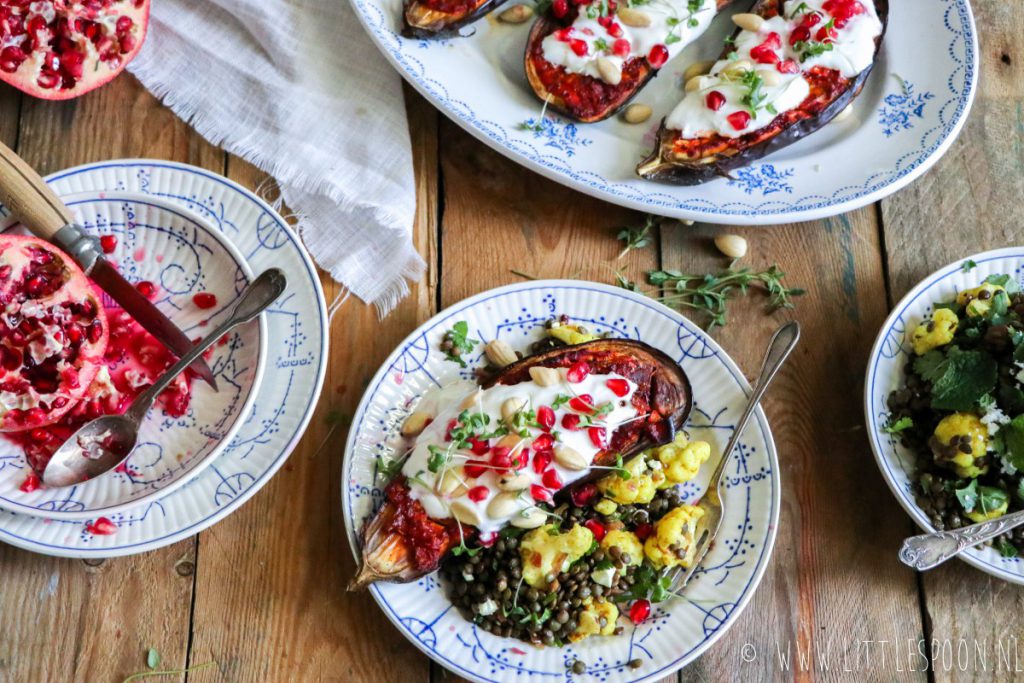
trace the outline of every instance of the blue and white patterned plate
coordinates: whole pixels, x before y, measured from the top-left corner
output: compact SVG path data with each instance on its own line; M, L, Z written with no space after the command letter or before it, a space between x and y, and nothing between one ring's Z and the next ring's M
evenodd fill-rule
M89 531L95 520L59 522L0 510L0 541L45 554L75 557L113 557L152 550L188 538L230 514L266 484L298 443L313 413L324 380L328 348L326 307L316 271L300 241L283 218L254 193L215 173L187 165L155 160L123 160L82 165L50 176L47 181L62 196L85 192L132 192L160 199L198 214L236 247L254 272L274 266L286 271L288 292L266 312L268 361L253 407L232 442L202 472L178 490L162 498L106 516L118 527L113 535L97 535ZM72 493L58 503L65 509L73 509L82 503Z
M260 319L239 328L213 348L208 362L218 380L219 391L215 392L202 382L193 382L189 411L179 419L170 417L157 408L150 412L140 429L139 445L121 469L68 489L40 488L27 493L19 489L31 471L20 447L0 435L0 508L53 519L84 519L113 514L169 494L200 472L233 439L256 397L266 355L266 316ZM158 288L154 303L192 338L202 337L220 322L254 274L239 253L225 237L193 212L159 198L136 194L97 192L63 197L76 219L92 235L114 235L118 240L116 249L106 257L132 282L150 281ZM216 295L218 305L212 310L199 309L191 300L199 291ZM69 497L76 501L75 505L66 504Z
M897 305L882 327L870 355L865 384L865 411L871 445L882 474L901 505L921 528L927 531L934 531L927 516L917 504L911 487L914 462L913 453L901 446L897 437L881 430L888 422L887 398L891 392L902 385L905 377L904 366L913 353L910 338L912 332L919 323L930 316L934 303L953 300L960 290L976 286L990 274L1008 274L1024 284L1024 247L1013 247L967 256L932 273L906 295ZM994 548L982 546L965 551L958 557L989 574L1014 583L1024 584L1024 561L1020 558L1003 558ZM968 260L973 260L978 266L965 272L963 265Z
M758 409L757 419L748 427L727 473L722 533L708 554L705 569L697 573L684 597L656 605L652 618L638 627L628 626L622 636L589 639L563 648L535 648L520 641L496 637L467 622L448 602L434 573L411 584L374 584L369 590L396 627L422 651L452 671L476 681L645 681L660 678L692 661L721 636L748 602L766 567L774 541L779 511L780 493L776 452L764 414ZM473 336L485 342L498 338L523 351L541 335L543 321L564 313L595 331L643 341L663 351L682 365L692 382L696 402L687 428L694 437L711 442L713 453L720 453L744 407L749 387L740 370L711 338L681 315L640 294L596 283L552 280L518 284L485 292L443 311L411 334L382 365L359 405L348 440L342 478L343 512L352 549L358 548L357 532L381 499L383 482L377 478L377 455L386 454L414 400L426 390L472 374L445 360L438 347L443 334L457 321L466 320ZM709 462L698 479L682 488L688 502L700 499L714 464ZM578 657L588 665L586 675L573 674L566 666ZM642 666L633 670L628 663L638 658ZM480 359L482 343L471 361Z
M874 72L854 106L853 115L727 178L690 188L643 181L634 174L635 164L653 148L653 132L661 120L682 97L681 74L694 61L718 58L724 37L733 28L727 16L720 16L710 30L672 62L635 99L652 107L655 115L645 124L629 125L616 118L595 124L575 124L552 114L541 118L541 104L527 84L522 70L528 23L516 27L494 21L493 14L462 31L468 36L433 42L399 36L401 0L350 0L368 33L392 65L433 104L483 142L536 172L601 199L648 212L698 221L755 225L812 220L849 211L893 193L924 173L947 149L963 125L975 92L978 69L977 36L968 0L903 0L891 3L889 29ZM741 2L725 15L746 10Z

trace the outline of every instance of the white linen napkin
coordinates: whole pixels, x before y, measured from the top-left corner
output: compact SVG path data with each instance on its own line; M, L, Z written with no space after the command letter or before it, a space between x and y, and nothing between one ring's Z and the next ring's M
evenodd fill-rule
M346 0L158 0L152 3L152 19L145 47L129 68L148 89L210 141L273 175L281 189L281 198L296 212L304 242L316 262L361 299L375 304L383 316L408 292L407 279L419 280L425 264L412 245L411 233L415 204L411 149L400 80L369 39Z

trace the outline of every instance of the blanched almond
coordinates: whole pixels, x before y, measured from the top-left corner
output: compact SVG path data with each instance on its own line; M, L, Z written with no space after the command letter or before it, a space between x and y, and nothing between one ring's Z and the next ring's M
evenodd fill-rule
M734 259L741 258L746 255L748 248L747 242L742 236L731 234L717 236L714 241L715 245L719 250L724 255Z
M758 70L757 74L761 77L763 85L769 87L775 87L781 84L782 81L781 76L777 70L769 69Z
M451 515L462 523L474 526L479 526L483 519L476 507L463 500L455 500L450 504L449 509Z
M443 474L435 481L435 489L442 497L456 498L464 494L468 491L468 487L463 483L461 468L445 470Z
M508 24L521 24L528 20L534 13L532 7L520 4L511 7L500 13L498 16L499 21Z
M605 57L599 57L596 61L598 71L602 79L610 85L618 85L621 81L622 75L621 70L617 64L611 60Z
M527 402L525 398L519 397L512 397L507 399L502 403L501 410L502 419L507 422L511 421L515 415L521 411L526 406Z
M527 488L531 482L529 475L522 473L507 473L500 476L497 480L497 487L503 491L512 492L518 492Z
M547 518L547 514L541 510L534 507L523 511L512 518L510 522L512 526L519 528L530 529L538 528L544 524Z
M500 368L503 368L519 360L513 349L505 342L498 339L494 339L485 346L485 354L492 364Z
M507 434L500 439L497 443L497 446L507 448L513 453L519 450L527 444L528 440L518 434Z
M649 27L652 23L652 19L650 15L642 11L622 6L617 9L617 15L622 23L628 26L635 27Z
M694 92L703 89L708 78L704 75L696 75L690 79L685 83L684 90L687 92Z
M529 367L529 374L534 382L543 387L555 386L561 382L561 375L557 369L538 366Z
M754 32L759 31L763 26L765 22L764 18L759 15L751 13L740 13L732 16L733 23L742 29Z
M517 512L521 506L515 493L505 492L495 496L488 505L487 510L488 516L494 518L502 518L510 516Z
M401 435L407 437L418 436L424 429L432 416L427 413L419 411L415 411L408 416L401 427Z
M570 470L579 471L587 469L589 464L584 456L574 449L567 446L562 445L554 448L554 458L557 463L563 467Z
M651 107L638 103L628 105L623 113L622 117L627 123L636 124L646 121L651 117L652 113Z
M709 73L715 62L707 61L700 61L692 64L683 72L683 81L688 83L693 77L705 75Z

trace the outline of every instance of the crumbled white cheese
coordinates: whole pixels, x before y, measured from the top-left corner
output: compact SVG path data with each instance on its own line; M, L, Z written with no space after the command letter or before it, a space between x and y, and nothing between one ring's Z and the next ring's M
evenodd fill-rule
M489 616L495 613L499 609L497 604L493 599L489 598L482 603L476 604L475 609L476 613L481 616Z
M994 404L989 407L984 415L980 419L981 423L987 426L989 435L994 436L999 430L1001 426L1010 422L1011 420L1003 411Z
M607 588L611 588L614 582L616 571L615 567L606 567L608 568L593 571L590 576L593 581L598 584Z
M1024 362L1019 361L1015 361L1013 365L1019 369L1015 376L1016 381L1020 384L1024 384Z
M1000 458L1001 466L1001 470L1003 474L1009 475L1013 475L1017 473L1017 468L1005 458Z

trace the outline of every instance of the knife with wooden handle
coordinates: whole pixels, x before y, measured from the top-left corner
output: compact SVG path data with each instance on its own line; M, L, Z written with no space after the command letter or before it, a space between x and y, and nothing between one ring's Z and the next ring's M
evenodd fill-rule
M86 274L145 329L177 356L182 357L193 347L192 341L114 268L103 256L96 238L88 235L80 225L76 224L69 210L33 168L9 148L0 142L0 200L16 218L37 236L50 242L69 254L83 269ZM200 357L190 367L216 391L217 385L214 376L206 362Z

